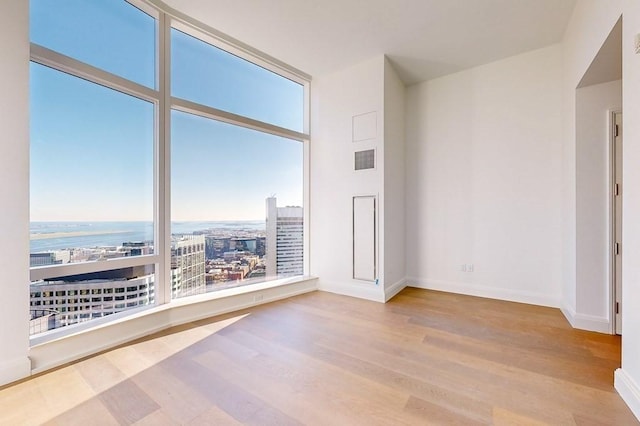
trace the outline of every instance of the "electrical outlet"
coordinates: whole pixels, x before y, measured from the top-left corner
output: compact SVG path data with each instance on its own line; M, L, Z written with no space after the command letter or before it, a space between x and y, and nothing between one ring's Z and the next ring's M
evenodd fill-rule
M462 264L461 266L460 264L460 271L462 272L466 272L467 270L467 266L466 264Z
M256 302L262 301L264 299L264 295L262 294L255 294L253 297L253 301Z
M466 267L466 272L473 272L474 270L474 265L472 264L467 264Z

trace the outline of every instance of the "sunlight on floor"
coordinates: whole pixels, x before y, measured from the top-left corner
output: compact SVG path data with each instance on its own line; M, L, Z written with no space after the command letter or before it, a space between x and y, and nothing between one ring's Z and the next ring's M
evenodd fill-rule
M122 347L23 382L0 391L0 424L36 425L45 423L108 390L216 333L249 315L245 314L231 318L165 335ZM95 413L96 419L102 413Z

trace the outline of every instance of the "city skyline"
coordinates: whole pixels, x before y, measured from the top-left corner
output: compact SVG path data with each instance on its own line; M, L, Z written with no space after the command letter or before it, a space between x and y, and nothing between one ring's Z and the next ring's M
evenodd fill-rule
M257 283L273 279L304 274L303 260L303 207L278 207L276 198L270 197L266 201L266 230L244 227L199 229L189 233L172 235L170 249L171 256L169 282L173 299ZM130 267L61 276L53 275L48 278L30 281L30 334L36 334L110 315L126 310L155 304L155 265L149 264ZM115 245L109 244L83 248L76 246L30 253L31 267L41 267L85 262L111 260L153 254L154 241L130 241ZM73 241L73 237L67 239L62 232L61 240Z

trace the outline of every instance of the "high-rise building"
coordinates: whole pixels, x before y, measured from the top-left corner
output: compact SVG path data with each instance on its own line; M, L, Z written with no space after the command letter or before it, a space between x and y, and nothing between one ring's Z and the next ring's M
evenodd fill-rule
M181 269L180 273L172 273L172 290L174 297L181 297L204 293L206 292L205 268L205 235L182 235L172 237L171 248L171 269Z
M104 271L54 278L30 284L30 310L31 314L30 329L30 334L35 334L49 330L105 316L136 307L154 304L155 296L155 290L153 269L147 266L138 266L108 271Z
M153 248L148 242L136 241L131 241L129 242L123 242L122 246L122 250L126 253L127 256L136 256L153 254Z
M266 250L266 237L262 236L258 236L257 238L256 236L256 255L261 256L265 256Z
M43 252L39 253L30 253L30 267L38 266L42 266L58 264L63 262L58 261L54 252Z
M276 197L268 197L266 201L266 277L303 275L303 208L291 206L285 207L277 207Z
M205 238L205 251L206 259L211 259L222 258L224 253L230 250L230 237L222 237L206 235Z
M251 238L241 237L231 238L230 245L230 249L240 251L248 251L254 254L256 253L257 241L255 237Z
M53 265L58 264L69 263L71 254L69 250L55 250L57 251L38 252L30 254L30 267L39 266Z

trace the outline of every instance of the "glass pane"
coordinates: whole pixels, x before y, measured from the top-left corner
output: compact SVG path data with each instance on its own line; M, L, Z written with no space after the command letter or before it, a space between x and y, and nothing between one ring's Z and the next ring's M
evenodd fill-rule
M171 43L172 69L172 80L171 87L173 96L202 104L296 131L303 132L304 96L303 86L177 30L172 29Z
M153 176L154 108L153 104L51 69L31 63L31 133L30 162L31 266L87 261L153 253Z
M30 334L34 335L54 329L87 321L131 309L155 304L154 265L145 265L114 270L52 278L45 280L30 282Z
M244 285L284 276L302 275L303 245L303 143L180 112L172 111L172 177L172 280L174 297ZM198 283L186 285L188 279Z
M151 88L155 88L156 20L123 0L109 1L63 0L30 0L30 36L32 42Z

